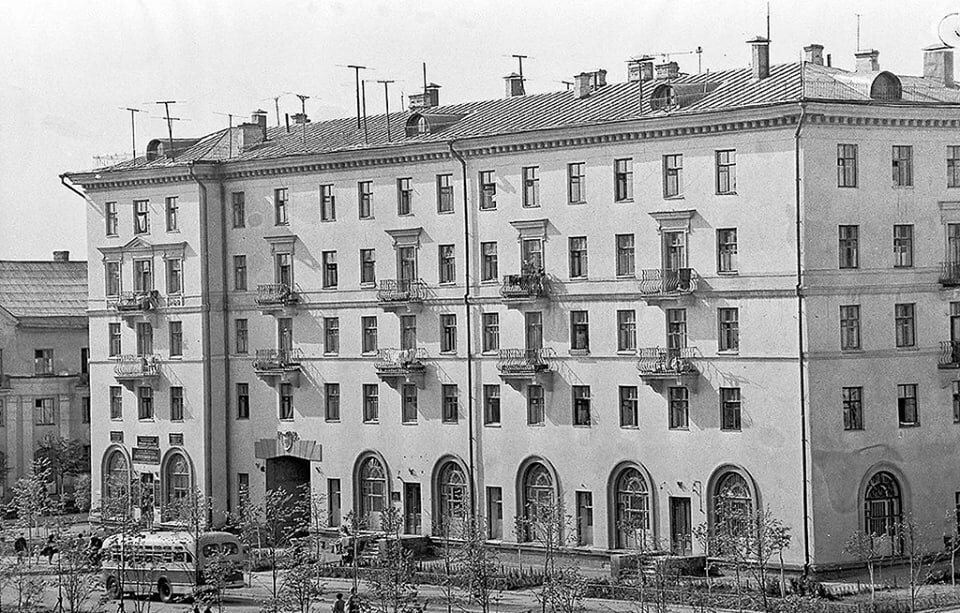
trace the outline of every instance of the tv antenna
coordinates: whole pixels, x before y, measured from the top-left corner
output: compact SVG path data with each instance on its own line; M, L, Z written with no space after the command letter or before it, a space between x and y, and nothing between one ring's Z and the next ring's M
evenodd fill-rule
M943 17L940 21L937 27L938 37L943 44L949 47L960 47L960 13L950 13Z
M855 13L856 19L856 50L859 51L861 50L860 39L860 26L862 14L858 13Z
M162 105L164 106L166 119L168 130L168 140L171 160L175 159L173 149L172 126L172 121L181 120L181 118L172 118L170 115L170 105L178 103L178 101L170 100L166 100L164 101L156 101L155 104Z
M122 110L130 111L131 121L131 128L132 146L133 160L136 161L136 144L135 121L135 113L145 112L140 109L129 107L118 107Z
M646 54L638 54L637 59L650 59L661 58L669 62L672 56L691 55L697 55L698 67L698 73L702 72L702 56L703 50L700 45L696 49L688 51L672 52L658 52Z
M357 129L361 129L361 86L359 74L360 70L365 70L369 67L358 65L336 65L340 67L345 67L354 70L355 74L356 114L357 112Z
M228 117L228 158L232 157L233 152L232 133L233 121L233 117L243 115L239 113L232 113L214 112L214 114Z
M307 118L305 110L305 101L311 97L304 94L294 94L299 98L301 103L302 135L302 143L305 144Z
M385 97L385 111L386 121L387 139L389 143L391 140L391 127L390 122L389 99L389 93L388 91L389 85L395 82L394 80L378 80L375 82L383 84Z

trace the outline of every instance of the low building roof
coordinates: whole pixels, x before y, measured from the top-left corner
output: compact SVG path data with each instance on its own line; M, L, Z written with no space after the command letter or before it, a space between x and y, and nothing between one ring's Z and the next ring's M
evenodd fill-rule
M24 261L0 260L0 307L19 320L21 324L33 327L85 327L87 316L87 263L83 261Z

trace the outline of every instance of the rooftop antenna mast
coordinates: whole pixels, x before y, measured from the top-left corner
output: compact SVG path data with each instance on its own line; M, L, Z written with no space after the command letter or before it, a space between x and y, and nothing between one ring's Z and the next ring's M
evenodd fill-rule
M518 70L520 78L521 87L525 81L524 77L523 68L523 60L528 58L529 56L524 55L520 54L512 54L511 57L518 59Z
M276 95L278 96L273 97L273 99L275 103L275 110L276 114L277 124L278 128L281 124L280 123L280 118L279 101L280 95Z
M365 88L366 80L360 80L361 89L362 111L362 117L363 119L362 124L364 136L364 143L368 145L368 133L366 111Z
M306 144L305 143L306 135L306 130L307 118L305 110L305 101L311 97L304 94L294 94L299 98L301 102L302 138L302 143Z
M427 66L426 62L422 62L423 85L423 93L426 94L427 90Z
M175 159L173 150L172 125L172 121L180 119L178 118L171 118L170 113L170 105L178 102L171 100L167 100L165 101L156 101L155 104L164 104L166 120L168 129L168 141L171 160Z
M389 143L391 140L391 126L390 122L389 99L389 95L388 90L389 84L394 83L394 80L379 80L376 82L383 84L384 88L385 99L387 139Z
M135 124L135 113L143 112L142 110L134 108L128 107L120 107L121 110L125 110L130 112L131 120L131 127L132 147L133 159L136 160L136 147Z
M228 117L228 158L232 157L233 153L233 149L232 128L233 127L232 120L234 116L239 116L242 114L236 113L232 113L214 112L214 114Z
M766 5L767 10L766 17L766 37L769 42L770 40L771 29L770 24L770 2L768 1Z
M358 71L367 69L367 67L358 65L347 65L346 67L354 70L355 74L356 112L357 110L357 128L361 129L361 85Z
M860 39L860 29L861 13L855 13L856 19L856 50L859 51L861 50Z

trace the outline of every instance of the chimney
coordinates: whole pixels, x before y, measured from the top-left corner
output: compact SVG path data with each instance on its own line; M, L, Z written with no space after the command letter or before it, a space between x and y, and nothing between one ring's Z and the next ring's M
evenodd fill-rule
M655 66L656 76L656 80L664 80L677 78L679 74L679 67L677 62L666 62L668 63L660 64Z
M938 84L948 87L954 87L954 57L953 48L942 45L934 45L923 49L923 74L924 78L934 79Z
M58 250L53 252L53 262L69 262L69 250Z
M240 132L239 147L241 151L245 151L258 144L262 143L264 139L264 132L258 124L254 123L243 123L238 126Z
M879 51L874 49L866 49L855 52L856 64L856 72L875 72L880 70L878 58L879 54Z
M258 109L251 114L251 122L259 126L262 132L262 140L267 141L267 112L261 109Z
M762 36L758 36L748 41L752 48L752 61L751 65L752 71L752 76L754 80L761 80L768 77L770 69L769 52L769 48L770 40Z
M439 92L440 86L434 83L430 83L425 86L425 91L421 93L409 95L409 102L408 107L410 111L414 111L427 108L431 108L439 106Z
M804 47L805 59L807 63L823 66L824 64L823 49L824 49L823 45L814 43Z
M594 89L606 86L606 79L607 71L604 69L598 69L594 74Z
M504 77L506 90L505 94L508 98L510 97L521 96L525 95L524 78L516 73L512 73Z
M632 59L627 62L628 66L628 71L627 78L629 82L645 82L653 79L653 64L650 58L641 58L639 59Z
M310 123L309 117L303 113L296 113L291 116L293 120L295 125L301 125L306 123Z
M583 72L574 76L574 85L573 89L574 95L577 99L582 99L588 97L592 89L593 73Z

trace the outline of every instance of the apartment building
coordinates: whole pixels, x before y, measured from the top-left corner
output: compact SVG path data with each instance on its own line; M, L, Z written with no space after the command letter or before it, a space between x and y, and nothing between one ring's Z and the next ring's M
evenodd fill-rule
M86 306L87 302L87 262L70 261L68 251L55 251L51 261L0 261L0 503L9 501L13 484L30 472L41 443L62 438L77 442L89 449L91 414L89 386ZM63 485L69 495L74 483L69 479Z
M960 92L953 86L952 49L924 49L924 77L899 76L880 69L877 51L859 52L853 71L824 65L822 46L808 46L804 63L770 65L768 40L757 38L749 68L685 75L675 63L631 62L625 83L608 83L606 70L580 73L572 91L524 96L521 76L509 75L505 99L440 106L438 87L430 83L403 114L268 126L261 111L247 124L195 140L152 141L145 158L66 176L89 203L90 313L94 485L102 494L113 474L151 485L142 510L163 521L162 509L196 485L226 508L237 508L242 493L309 486L325 497L331 530L352 509L375 527L384 507L398 506L410 534L437 534L472 512L481 517L491 541L515 544L536 536L514 530L514 518L559 501L575 520L570 535L580 549L597 555L638 548L701 553L691 532L702 523L715 530L729 523L729 509L768 507L792 529L788 564L823 568L846 562L841 543L857 528L872 532L894 553L900 545L896 522L908 516L942 523L960 491L956 427L960 429L960 264L960 139Z

